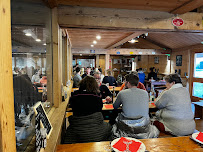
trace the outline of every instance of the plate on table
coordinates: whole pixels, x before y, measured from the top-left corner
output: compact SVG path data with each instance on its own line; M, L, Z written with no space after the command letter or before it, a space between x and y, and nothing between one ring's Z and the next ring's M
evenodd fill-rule
M196 139L199 133L198 131L197 133L193 133L191 138L195 141L201 144L203 144L203 142L197 139Z
M134 138L126 137L120 137L122 138L118 138L112 141L111 144L112 149L116 152L121 152L127 149L121 150L117 149L115 145L119 143L119 144L122 143L124 142L122 141L128 141L130 142L125 142L123 146L125 146L126 149L128 145L130 149L128 149L132 152L136 151L137 152L145 152L146 148L144 144L145 143L143 143L139 140ZM133 148L129 145L136 143L140 146L139 147L138 150L133 150L131 149L135 149L137 148Z

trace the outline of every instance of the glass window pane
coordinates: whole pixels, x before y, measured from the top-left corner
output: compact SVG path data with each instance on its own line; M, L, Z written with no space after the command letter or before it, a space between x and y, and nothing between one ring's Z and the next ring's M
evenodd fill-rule
M194 77L199 78L203 78L203 53L197 53L195 54L194 67Z
M193 96L201 98L203 98L203 83L195 82L193 84Z
M12 58L13 76L14 96L15 124L16 144L18 152L24 151L35 133L35 119L34 112L32 107L38 102L41 101L44 106L46 111L48 112L52 105L52 61L51 28L51 9L47 7L43 1L39 0L11 0L12 22L11 32L12 44Z

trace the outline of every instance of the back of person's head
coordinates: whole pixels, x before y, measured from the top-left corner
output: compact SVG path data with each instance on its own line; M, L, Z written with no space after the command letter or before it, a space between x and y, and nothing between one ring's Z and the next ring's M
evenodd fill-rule
M101 72L99 73L102 73L102 69L100 68L97 70Z
M76 67L76 73L80 72L80 67Z
M139 68L138 71L142 71L142 68Z
M130 74L133 74L138 76L138 72L136 71L131 71Z
M79 90L82 90L80 91L85 90L88 92L98 94L99 92L99 87L94 77L92 76L87 76L81 80L79 84Z
M19 71L19 68L18 67L14 67L14 71Z
M170 83L174 82L175 84L180 83L182 84L182 80L180 76L181 75L175 74L170 74L166 76L165 75L164 80L169 83Z
M37 69L34 70L34 75L38 73L39 70Z
M151 67L150 70L152 73L154 69L154 67Z
M112 71L108 70L107 73L108 76L112 76Z
M128 74L125 76L125 80L131 84L133 86L137 86L139 82L139 78L138 75L134 74L130 73L132 74Z

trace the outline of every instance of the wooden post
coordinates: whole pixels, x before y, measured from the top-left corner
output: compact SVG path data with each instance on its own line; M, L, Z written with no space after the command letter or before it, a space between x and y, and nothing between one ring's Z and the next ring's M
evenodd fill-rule
M105 75L107 75L107 71L109 68L109 62L110 56L111 55L107 54L105 56Z
M62 66L63 82L64 87L65 86L67 82L68 78L68 44L67 37L64 37L63 40L63 48L62 52L63 56L61 57L63 57Z
M0 143L0 152L16 152L16 141L15 136L14 105L13 84L12 66L12 62L11 33L11 23L10 4L10 0L1 0L0 3L0 53L1 51L0 60L0 90Z
M61 99L61 91L60 74L60 70L59 63L60 58L59 49L59 27L57 17L57 8L53 8L55 9L52 9L52 33L53 49L53 97L54 107L59 107L59 106Z
M96 63L95 67L99 68L99 55L96 55Z
M72 63L72 52L70 42L68 48L69 54L68 58L69 64L69 72L68 70L69 74L69 80L71 80L71 77L73 73L72 74L73 69L71 68L73 68Z

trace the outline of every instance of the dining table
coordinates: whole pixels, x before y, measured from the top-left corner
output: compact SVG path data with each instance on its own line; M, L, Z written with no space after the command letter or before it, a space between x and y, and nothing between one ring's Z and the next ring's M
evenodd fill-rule
M203 150L203 148L196 142L190 139L190 136L184 136L180 137L176 137L160 138L143 139L139 139L146 147L146 148L145 152L202 152ZM108 141L104 141L102 142L92 142L86 143L66 144L61 144L57 146L56 151L57 152L107 152L107 151L111 152L112 150L110 144L112 142Z
M115 90L113 91L119 92L121 88L122 87L109 86L108 87L110 91L111 91ZM74 92L75 90L79 90L79 88L72 88L71 92Z

